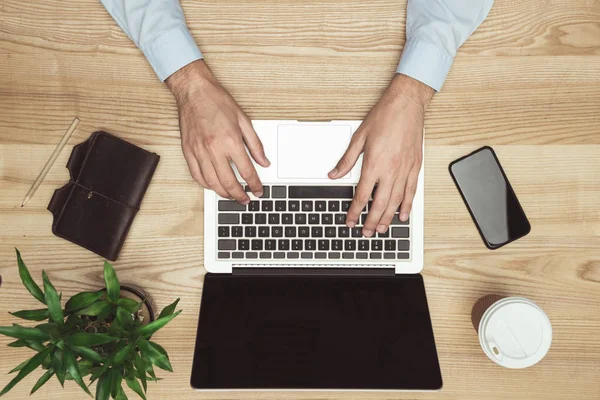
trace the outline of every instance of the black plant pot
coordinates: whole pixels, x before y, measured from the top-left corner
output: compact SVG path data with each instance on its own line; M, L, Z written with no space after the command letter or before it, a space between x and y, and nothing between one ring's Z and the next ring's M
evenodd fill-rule
M135 286L128 284L122 284L120 287L120 297L124 297L133 299L137 302L144 301L139 314L143 317L142 324L144 325L148 323L152 322L156 319L155 312L156 309L152 300L150 296L146 294L143 290Z

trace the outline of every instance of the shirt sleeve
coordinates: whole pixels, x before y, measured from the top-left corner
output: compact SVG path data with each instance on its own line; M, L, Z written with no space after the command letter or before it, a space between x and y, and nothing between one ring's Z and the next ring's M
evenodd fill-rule
M406 32L406 41L397 72L407 75L439 91L443 84L450 69L457 50L486 18L493 4L493 0L409 0L407 9Z
M110 14L121 28L144 54L161 81L165 80L172 74L186 65L198 59L202 58L202 54L187 27L182 9L178 0L100 0Z

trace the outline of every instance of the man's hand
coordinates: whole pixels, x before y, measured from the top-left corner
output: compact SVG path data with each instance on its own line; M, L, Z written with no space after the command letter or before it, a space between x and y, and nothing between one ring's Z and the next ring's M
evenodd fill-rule
M184 67L169 77L166 81L178 104L183 153L192 176L203 187L212 189L222 197L234 199L245 205L251 200L237 180L230 163L233 162L241 176L247 183L253 194L258 197L262 196L263 188L257 173L246 151L247 146L254 160L263 167L271 165L264 153L263 146L252 126L251 121L228 92L219 84L203 60L198 60Z
M421 167L424 117L426 108L434 92L431 88L405 75L397 74L383 96L370 112L354 135L347 150L336 166L328 175L333 179L340 178L350 172L361 153L364 153L361 175L351 206L348 212L346 222L349 227L353 227L359 223L360 214L367 204L376 184L377 189L362 231L364 236L371 237L376 229L380 234L386 231L400 205L400 220L407 221L417 187L418 175Z

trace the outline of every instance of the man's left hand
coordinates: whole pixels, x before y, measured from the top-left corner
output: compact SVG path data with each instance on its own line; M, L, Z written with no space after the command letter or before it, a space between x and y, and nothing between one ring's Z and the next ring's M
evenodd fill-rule
M434 93L432 88L408 76L397 74L379 102L375 105L354 134L348 148L336 166L328 175L332 179L341 178L351 171L360 155L364 152L361 176L346 219L347 226L352 227L360 224L360 215L370 200L376 185L373 202L368 211L368 215L362 230L363 236L370 237L376 232L382 233L386 232L395 214L400 206L400 220L407 221L416 191L422 159L423 130L425 111Z

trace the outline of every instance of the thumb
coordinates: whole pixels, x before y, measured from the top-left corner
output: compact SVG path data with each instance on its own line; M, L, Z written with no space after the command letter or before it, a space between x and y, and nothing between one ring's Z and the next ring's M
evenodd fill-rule
M252 126L251 122L245 118L241 118L239 123L243 138L249 150L252 157L257 163L263 167L267 167L270 166L270 162L265 154L263 145L260 139Z
M340 159L337 164L335 168L330 171L328 175L330 179L335 179L340 178L344 176L349 173L356 163L359 157L363 150L364 140L355 135L352 139L345 153Z

